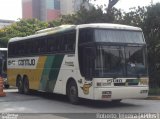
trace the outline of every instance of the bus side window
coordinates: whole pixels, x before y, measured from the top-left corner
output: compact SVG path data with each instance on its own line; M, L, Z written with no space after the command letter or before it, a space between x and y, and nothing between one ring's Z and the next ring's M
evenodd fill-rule
M68 34L68 39L67 37L68 43L68 51L74 51L75 49L75 45L76 37L75 32L72 32L74 33Z
M14 44L12 43L10 43L8 47L10 50L8 51L8 55L11 56L15 55L14 54L14 49L15 51L14 46Z
M18 55L23 56L24 54L24 41L20 41L18 44Z
M58 45L60 45L59 49L60 47L59 52L63 52L61 53L65 52L66 48L65 49L66 43L65 34L62 34L59 38L58 40L60 44Z
M14 54L15 55L19 54L18 53L17 50L18 52L18 44L14 44L14 49L15 47Z
M38 54L38 40L37 39L33 39L34 44L32 52L34 54Z
M30 42L28 40L27 45L26 52L27 56L30 52L30 47L31 49L30 44Z
M43 37L44 38L42 38L38 40L39 42L39 53L46 53L47 51L47 39Z
M24 54L26 55L28 52L28 41L25 41L24 44L26 44L24 48Z
M65 34L64 37L63 43L64 47L63 45L64 49L64 51L67 52L68 50L68 37L67 36L69 35Z
M30 40L26 42L27 44L27 46L26 51L27 55L32 55L33 53L35 43L34 45L33 40L32 38L31 40Z
M75 33L69 33L64 35L63 43L64 51L67 52L73 52L75 48Z
M49 48L49 52L53 53L55 50L55 37L51 36L48 41Z
M60 41L60 36L56 36L55 39L54 48L55 46L55 50L58 54L60 51L60 46L61 48Z

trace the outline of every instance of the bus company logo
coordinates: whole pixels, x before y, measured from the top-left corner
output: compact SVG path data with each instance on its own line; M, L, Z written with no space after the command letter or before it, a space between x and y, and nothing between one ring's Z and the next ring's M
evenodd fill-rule
M18 114L5 113L2 113L1 115L1 119L18 119Z
M34 60L36 59L20 59L22 60L18 60L18 65L23 66L34 66L36 61Z
M93 85L89 84L84 84L83 87L80 88L82 89L84 94L87 95L89 94L89 88Z
M8 60L8 65L15 65L15 60Z
M17 60L8 60L8 65L14 65L15 66L17 62L18 64L18 66L34 66L36 64L36 60L34 59L18 59L20 60L15 61Z
M29 69L27 68L31 69L35 69L37 65L39 57L31 57L29 58L14 58L8 59L8 68L24 68Z

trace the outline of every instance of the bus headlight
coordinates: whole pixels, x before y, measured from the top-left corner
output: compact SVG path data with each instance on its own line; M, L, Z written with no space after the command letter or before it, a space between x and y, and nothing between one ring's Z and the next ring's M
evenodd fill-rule
M97 86L111 86L111 83L103 82L97 82Z
M147 78L141 78L140 81L140 85L148 85L149 79Z

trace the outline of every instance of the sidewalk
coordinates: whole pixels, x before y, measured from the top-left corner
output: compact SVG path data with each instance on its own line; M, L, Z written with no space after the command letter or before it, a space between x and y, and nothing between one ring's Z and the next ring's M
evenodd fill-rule
M150 100L160 100L160 95L150 95L145 99Z

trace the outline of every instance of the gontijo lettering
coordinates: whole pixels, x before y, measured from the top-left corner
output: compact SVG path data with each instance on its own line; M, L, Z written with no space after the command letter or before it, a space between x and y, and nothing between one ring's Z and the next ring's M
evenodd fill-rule
M20 59L22 60L18 60L18 65L23 66L34 66L35 64L35 59Z

